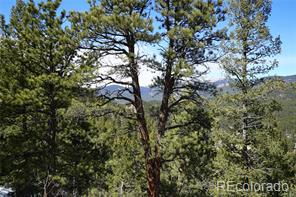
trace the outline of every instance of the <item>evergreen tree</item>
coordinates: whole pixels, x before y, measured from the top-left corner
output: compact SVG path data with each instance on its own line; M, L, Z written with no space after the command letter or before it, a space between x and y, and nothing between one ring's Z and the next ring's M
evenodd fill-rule
M223 20L224 13L221 7L221 2L203 1L157 1L157 8L160 16L159 20L165 30L160 32L163 44L168 39L169 45L161 44L163 63L158 63L150 59L145 59L145 53L136 50L136 45L151 44L156 42L159 36L153 33L153 25L152 20L149 16L152 2L148 0L136 0L120 1L90 1L90 11L82 14L73 14L72 24L84 29L85 40L81 48L85 49L101 58L102 67L109 69L108 73L98 72L96 82L102 86L101 96L109 101L118 100L124 101L135 109L128 118L132 118L136 120L138 126L144 154L147 177L148 196L159 196L160 190L160 174L162 163L161 141L166 131L179 128L194 123L196 116L186 122L178 122L174 125L170 124L170 114L184 102L189 101L196 105L200 105L199 91L204 91L208 89L207 84L203 83L200 78L205 72L199 70L206 62L217 61L217 55L215 49L217 43L223 36L223 32L213 30L219 22ZM149 127L145 113L140 85L139 73L143 64L148 64L154 70L161 73L160 77L155 80L155 85L161 90L162 98L156 128ZM110 84L117 84L125 87L121 91L107 92L103 89ZM109 63L106 58L118 58L122 61L117 64L113 62Z
M1 59L0 57L1 65L0 98L1 106L1 125L1 182L3 184L12 184L17 191L17 194L22 194L33 195L38 187L37 181L33 179L39 164L40 158L44 153L37 146L37 142L40 137L38 133L39 129L28 122L31 121L35 118L32 109L29 105L30 101L23 102L24 95L20 96L20 91L28 88L28 84L27 80L30 75L23 62L23 57L20 52L21 48L17 35L12 31L12 25L6 25L3 17L2 16L1 27ZM16 6L12 9L10 23L19 26L25 11L25 4L21 1L17 1Z
M160 30L161 39L160 44L161 58L161 62L152 61L150 68L161 74L155 78L152 86L160 90L162 95L161 103L159 108L157 122L156 143L155 148L158 152L158 157L162 159L159 167L171 166L165 162L175 158L172 162L178 165L188 165L188 171L184 170L182 175L178 177L184 176L183 181L188 181L187 189L183 184L175 183L180 192L175 194L169 193L163 195L207 195L205 190L200 188L188 189L195 183L202 182L202 178L197 176L198 172L203 177L204 174L201 166L204 166L203 159L207 157L207 153L210 158L212 154L207 141L202 139L203 136L209 136L209 131L211 124L210 120L205 108L207 107L204 95L213 92L213 87L201 78L208 72L207 63L216 62L219 57L217 46L219 42L224 36L224 29L220 30L217 26L220 22L224 20L224 12L221 1L181 1L169 0L167 1L156 1L157 20L160 24L161 32ZM185 151L178 154L174 156L172 147L179 148L173 138L171 142L166 141L175 134L184 131L188 129L187 133L174 136L182 140L184 140L180 147L188 147L192 152L195 147L195 153L190 155ZM187 160L195 161L200 168L192 169L192 163L184 161ZM191 137L196 140L195 143L185 140ZM205 161L210 165L210 160ZM201 155L202 151L205 155Z
M250 192L252 196L259 196L264 193L276 194L265 190L263 193L251 191L250 183L275 183L286 179L277 175L277 171L281 171L284 175L287 166L280 166L275 164L280 160L285 160L287 150L286 143L281 131L277 129L276 123L273 117L275 111L280 110L280 105L270 96L274 90L283 88L283 83L276 79L270 78L262 78L278 65L277 60L270 60L270 58L280 53L280 48L281 42L279 37L273 38L266 24L271 12L271 0L265 0L252 1L248 0L241 0L239 1L229 1L228 12L231 29L229 40L224 43L224 47L226 54L222 61L221 59L221 64L228 76L235 93L231 94L225 94L218 98L218 104L214 106L219 112L218 124L216 132L218 153L216 166L218 167L219 180L226 181L234 181L234 183L241 183L240 188L242 192L217 191L218 196L225 194L227 196L245 196L244 192ZM225 106L222 109L218 106ZM286 162L280 162L282 165Z
M213 178L213 160L215 157L215 147L212 139L211 126L211 119L207 109L208 107L206 103L198 107L192 104L184 102L183 105L188 105L191 111L186 111L181 108L178 110L178 114L173 118L178 121L182 120L183 121L195 119L194 123L187 126L174 129L166 134L163 139L163 167L161 186L161 196L210 196L210 189Z
M90 184L90 175L83 179L82 175L86 176L88 168L100 168L98 161L103 160L106 152L99 150L99 146L95 147L91 141L81 139L95 135L99 135L97 131L81 122L74 124L65 118L69 107L73 101L79 99L79 95L82 91L83 80L90 68L84 60L84 53L78 53L80 37L76 31L64 25L66 18L65 10L58 14L58 10L61 0L41 2L37 5L32 0L27 3L19 1L13 9L9 25L2 21L1 50L1 96L0 100L1 111L1 157L1 179L1 183L9 184L15 188L18 196L27 196L43 193L48 196L54 195L73 188L80 194L86 190ZM79 165L83 168L78 172L76 166L70 168L65 166ZM83 160L77 160L83 155L89 155ZM69 158L68 154L74 156ZM88 153L91 149L93 153ZM68 183L68 187L63 186Z
M279 64L271 59L280 52L280 37L273 38L266 24L271 12L271 0L229 0L227 10L220 0L89 0L90 10L85 12L75 12L67 13L59 8L62 0L28 1L17 0L8 23L0 15L0 184L15 188L17 196L99 196L103 195L162 196L294 196L295 192L296 153L292 131L282 130L285 121L281 114L292 113L285 108L294 104L293 97L285 104L283 113L277 95L294 90L293 83L289 88L279 79L265 76ZM221 53L225 56L219 61L227 75L233 91L212 97L216 87L202 79L208 71L208 63L218 63ZM151 86L160 96L160 101L145 102L142 93L140 73L147 67L157 74ZM250 191L250 183L289 183L290 192L261 191ZM240 191L228 191L212 186L219 181L238 183ZM153 57L148 51L143 50L141 46L148 46L160 52ZM227 15L229 23L229 35L221 27ZM108 85L120 85L116 89Z
M99 73L97 83L103 84L103 88L110 84L118 84L126 87L121 91L113 93L103 91L101 94L107 101L122 100L136 109L132 113L132 118L136 119L139 130L142 146L144 151L148 185L148 192L150 196L155 196L159 186L156 176L158 170L155 166L155 161L151 147L151 143L145 115L139 80L139 67L142 60L141 55L136 52L136 45L142 43L150 43L155 41L156 37L152 33L152 21L148 14L151 2L147 0L137 0L119 1L115 0L107 1L103 0L98 3L95 1L90 1L90 11L79 16L73 16L73 23L74 25L81 21L82 26L78 26L79 29L82 28L86 31L86 41L82 47L83 49L87 49L95 52L100 58L113 58L117 57L122 61L117 64L106 62L104 66L109 69L109 74ZM130 81L120 80L128 77ZM131 94L131 97L126 96L124 93Z

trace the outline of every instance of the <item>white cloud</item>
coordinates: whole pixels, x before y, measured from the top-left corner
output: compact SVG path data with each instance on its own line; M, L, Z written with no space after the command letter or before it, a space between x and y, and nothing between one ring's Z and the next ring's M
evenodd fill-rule
M225 74L218 63L208 63L207 66L209 67L209 71L208 73L205 77L205 79L212 81L216 81L222 79L223 79L225 78Z
M114 66L122 64L124 64L124 59L121 59L120 57L113 55L107 55L109 56L105 56L101 61L101 65L102 63L103 67L99 68L98 73L105 74L107 74L118 80L125 81L125 82L129 82L132 80L129 78L120 78L120 76L110 73L110 67L108 66ZM150 69L145 66L141 66L139 72L139 78L140 86L148 86L151 84L153 77L157 76ZM136 49L137 51L140 49ZM140 50L144 50L146 49L142 49ZM108 67L105 66L107 65Z
M207 65L209 68L209 73L202 77L202 79L212 81L214 81L225 78L225 75L222 70L217 63L208 63ZM140 70L139 71L139 81L141 86L147 86L151 85L153 78L157 76L157 74L153 71L145 66L141 66ZM159 52L155 47L147 45L138 45L136 48L137 53L139 53L139 55L144 54L153 57L153 54L159 61L160 59ZM119 57L112 55L111 55L104 57L102 60L103 65L118 65L123 63L123 59L122 61ZM100 68L99 73L107 74L110 70L111 69L105 68ZM131 79L127 78L125 79L121 79L119 80L126 81L131 81ZM119 76L112 75L115 79L119 79Z

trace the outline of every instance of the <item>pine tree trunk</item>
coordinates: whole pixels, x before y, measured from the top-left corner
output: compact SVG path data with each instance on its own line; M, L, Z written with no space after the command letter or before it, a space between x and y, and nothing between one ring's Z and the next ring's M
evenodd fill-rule
M246 168L247 172L247 174L245 178L244 183L249 183L249 177L248 177L250 165L250 160L248 151L249 135L249 126L248 121L249 116L248 111L248 102L246 101L246 97L248 93L249 87L249 82L247 77L248 75L248 60L247 55L248 45L246 36L243 40L243 59L242 78L242 83L243 81L242 87L242 91L244 95L243 104L243 108L245 111L243 115L242 128L243 145L242 156L244 160L244 167ZM243 188L247 190L250 188Z
M151 197L157 197L159 196L160 184L160 158L158 157L157 157L150 159L146 160L147 179L148 187L148 196Z
M150 142L149 134L146 121L145 114L141 92L141 88L139 83L138 68L135 57L135 41L132 36L127 38L127 43L129 43L129 61L131 70L130 71L131 76L133 85L133 92L134 102L133 104L136 110L136 118L139 125L139 129L141 138L142 145L144 150L145 158L146 171L147 183L147 192L149 197L159 197L160 177L160 169L161 167L160 162L160 158L159 145L160 144L156 143L154 153L154 155L152 154Z
M144 149L147 180L147 192L149 197L157 197L159 196L160 184L160 176L161 162L160 157L159 148L157 144L155 146L154 155L152 155L151 150L151 148L149 138L149 134L146 125L145 119L141 119L140 122L140 131L142 143Z
M147 192L149 197L157 197L159 196L160 184L160 174L161 164L160 157L159 148L157 144L155 146L154 155L152 155L151 150L149 135L148 129L147 128L145 119L142 117L143 118L137 120L140 122L140 131L142 143L144 149L145 159L147 182ZM139 111L137 116L141 117L141 116L144 112L143 110L140 114Z

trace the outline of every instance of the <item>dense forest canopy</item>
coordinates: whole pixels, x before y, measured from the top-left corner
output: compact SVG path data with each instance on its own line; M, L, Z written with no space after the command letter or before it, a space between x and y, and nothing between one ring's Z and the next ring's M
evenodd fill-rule
M294 78L271 77L270 72L280 65L276 58L281 51L281 38L271 34L267 24L272 8L272 0L89 0L89 10L81 12L60 10L61 0L27 1L17 0L8 20L0 15L0 186L13 189L14 195L22 197L41 196L47 197L60 196L237 196L296 196L296 190L296 129L296 83ZM226 84L222 87L203 78L209 71L209 64L219 64L227 76ZM141 87L140 71L147 67L155 74L150 89ZM155 49L157 55L142 49L138 46L149 46ZM157 95L154 99L147 99L147 91Z

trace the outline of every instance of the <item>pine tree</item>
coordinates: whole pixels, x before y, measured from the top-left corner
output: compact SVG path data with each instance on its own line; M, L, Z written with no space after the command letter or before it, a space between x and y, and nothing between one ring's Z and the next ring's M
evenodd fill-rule
M192 124L195 120L189 120L185 122L178 122L174 125L169 124L170 114L184 102L189 101L199 105L199 91L207 90L208 86L199 79L205 72L200 71L198 67L208 62L218 60L214 49L217 43L223 36L223 32L213 30L219 22L224 19L221 7L221 2L203 1L160 1L156 3L160 22L164 31L160 31L162 44L168 39L170 45L161 44L163 64L158 63L150 59L146 59L144 54L136 50L136 45L152 44L158 41L159 35L153 33L153 24L150 15L152 1L147 0L109 1L90 1L90 12L73 14L73 25L84 30L85 41L81 47L98 56L101 60L101 67L107 67L110 71L105 74L99 71L96 82L102 86L101 96L109 101L120 100L134 107L135 111L128 117L136 120L139 130L145 160L148 196L159 196L160 190L160 176L162 161L161 141L166 131ZM161 73L160 77L155 80L154 86L158 87L163 95L156 128L148 126L141 93L139 74L142 64L150 65L152 69ZM121 91L107 92L103 88L110 84L125 86ZM109 63L106 58L118 58L122 61L117 64L113 62Z
M198 155L205 158L207 153L211 157L211 150L208 145L201 145L208 142L201 140L202 136L209 136L209 130L211 122L205 108L207 107L205 99L203 95L212 93L213 87L201 78L208 72L207 63L216 62L219 57L217 46L219 42L224 36L224 30L216 27L224 18L224 12L221 1L181 1L169 0L167 1L156 1L157 20L160 24L161 32L160 50L161 61L157 63L152 62L151 68L161 75L154 79L153 87L161 90L162 98L158 113L156 139L156 148L162 161L159 167L170 166L166 161L170 161L178 163L181 165L188 165L188 171L185 170L179 178L184 177L183 181L188 181L188 188L184 188L176 183L177 188L184 189L183 193L176 194L179 195L207 195L203 188L193 188L193 192L189 187L202 180L193 174L197 172L200 168L192 169L189 163L184 162L184 158L196 161L198 166L204 166L203 161L195 158L199 153L204 151L205 155ZM196 154L189 155L186 151L179 153L170 150L169 146L174 146L174 139L170 142L166 141L177 132L183 132L187 127L188 133L179 136L179 140L184 140L181 146L187 146L193 148L198 145L201 149L195 148ZM196 140L196 144L186 139L191 137ZM193 175L189 174L190 168ZM178 149L178 145L176 144L175 148ZM198 135L194 132L200 132ZM203 174L201 169L200 173Z
M272 98L271 94L275 89L280 89L284 86L283 82L274 78L263 78L273 69L279 64L276 60L269 60L280 52L281 41L279 37L273 38L266 24L271 12L271 0L260 0L256 1L246 0L239 1L229 1L228 12L231 29L229 40L224 43L224 48L226 53L225 57L221 60L221 65L228 76L231 84L235 92L232 94L225 94L218 98L218 105L214 106L220 115L218 119L217 138L218 155L216 164L220 175L219 180L232 181L236 183L241 183L240 189L251 192L250 184L256 182L262 183L270 181L274 183L283 179L277 177L274 173L278 167L266 164L275 157L269 154L277 154L278 160L287 151L284 138L281 131L278 130L274 118L274 112L280 110L280 105ZM225 193L225 195L244 195L244 191L233 193ZM253 192L252 196L260 195L260 193ZM223 195L220 190L217 195ZM226 106L221 108L217 106ZM286 169L279 167L282 170Z
M161 196L210 196L210 190L213 178L213 163L215 156L215 147L212 139L211 124L212 120L208 111L208 107L206 103L198 107L192 104L186 102L182 105L189 105L191 108L190 113L180 108L174 118L178 121L180 120L185 121L195 119L195 123L186 126L171 130L166 134L162 140L163 154L161 188Z
M58 12L61 0L41 2L37 5L33 0L26 3L18 1L12 12L10 23L1 22L2 26L1 45L1 96L1 131L1 160L6 161L1 167L1 183L11 184L16 190L18 195L31 195L44 193L44 195L50 196L62 191L64 182L72 185L80 193L84 192L77 185L82 184L88 185L93 184L80 178L78 174L71 174L66 171L76 170L67 168L63 165L72 165L74 161L67 157L67 154L73 154L78 147L77 141L86 136L82 134L91 129L80 123L70 127L64 115L70 107L73 100L77 100L82 88L84 78L89 68L84 60L84 53L78 53L80 38L78 32L64 25L66 18L66 11ZM106 154L93 147L92 142L84 140L80 146L86 148L85 152L76 151L76 155L86 155L89 150L98 151L95 155L91 154L80 165L85 166L84 162L94 160L100 160L96 157ZM75 132L75 136L68 133ZM88 135L94 135L90 131Z
M89 13L82 14L82 17L73 16L73 24L81 21L82 27L77 27L86 30L86 44L82 46L83 49L95 51L100 58L113 58L117 57L122 61L119 64L106 62L104 66L108 68L113 75L100 73L96 82L103 84L103 88L112 83L127 87L121 91L116 93L105 93L100 95L109 102L115 100L122 100L134 107L135 111L134 118L136 119L139 130L142 146L144 151L148 185L148 192L150 196L155 196L158 189L158 183L157 176L158 170L155 165L155 161L151 147L151 143L145 115L139 80L139 69L141 57L136 50L136 45L140 43L150 43L155 41L156 37L153 33L152 22L148 15L148 13L151 2L147 0L137 0L119 1L115 0L107 1L103 0L98 5L96 1L90 1L91 8ZM127 77L131 80L128 82L120 79ZM124 95L124 93L131 94L131 97Z
M11 25L7 25L2 16L1 25L1 44L0 61L1 69L0 73L1 77L0 84L1 93L0 94L1 138L1 184L11 184L16 188L17 192L33 195L37 184L33 179L35 171L31 170L38 168L39 158L38 154L42 154L36 146L38 138L40 137L37 133L38 129L30 124L28 123L32 118L31 108L29 106L28 102L22 102L19 91L28 88L28 84L27 80L30 75L25 67L19 48L18 36L13 31ZM24 15L25 9L25 4L21 1L17 1L16 6L12 9L10 23L14 23L15 26L19 27L21 19Z

